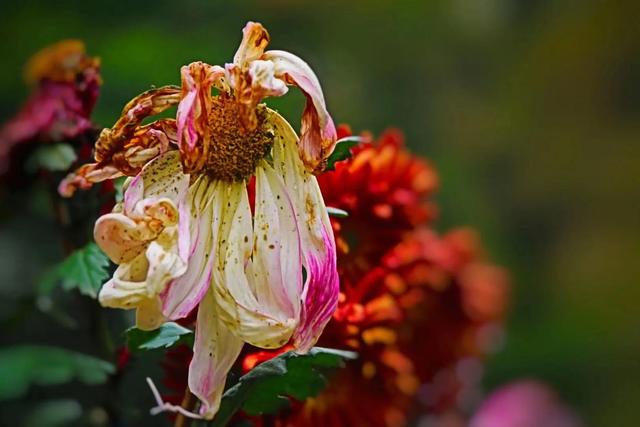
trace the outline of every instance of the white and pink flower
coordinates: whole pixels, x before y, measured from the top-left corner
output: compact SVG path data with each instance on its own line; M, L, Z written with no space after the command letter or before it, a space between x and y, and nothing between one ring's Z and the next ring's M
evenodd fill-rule
M142 94L127 105L120 120L110 129L104 130L96 144L96 162L79 169L61 184L61 192L69 196L76 188L119 175L130 175L123 202L95 223L95 241L118 266L113 278L103 287L99 297L102 305L137 310L137 327L152 330L165 321L184 318L197 307L196 337L189 375L189 388L201 400L200 417L211 418L217 413L227 374L245 343L264 348L276 348L290 342L298 352L308 351L315 343L335 309L338 297L335 240L315 174L321 171L336 142L336 130L327 110L317 77L303 60L287 52L265 50L270 36L259 23L248 22L233 63L220 67L197 62L181 68L182 86L157 88ZM303 113L300 139L282 116L260 103L264 97L285 95L290 84L299 87L308 99ZM177 104L177 119L164 119L142 126L142 119ZM255 186L255 196L248 191L250 180Z

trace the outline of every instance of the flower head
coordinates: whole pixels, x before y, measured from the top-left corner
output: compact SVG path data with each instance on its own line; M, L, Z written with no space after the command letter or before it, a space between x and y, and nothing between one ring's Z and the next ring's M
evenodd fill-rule
M76 40L65 40L48 47L35 54L25 66L25 81L34 87L31 95L17 115L0 128L0 173L8 168L9 156L15 146L22 143L38 140L44 142L74 139L93 129L93 125L89 118L97 98L101 81L99 72L100 64L99 58L87 56L83 42Z
M210 419L217 410L227 374L245 342L261 348L277 348L290 341L297 351L307 351L316 341L336 308L338 293L335 247L331 226L314 172L319 171L336 142L336 130L327 112L318 80L305 62L290 53L264 50L270 38L262 25L250 22L244 29L242 41L232 63L222 67L196 62L181 68L181 87L164 86L141 94L125 106L121 117L112 128L103 130L95 146L95 162L82 167L62 181L59 192L68 195L95 182L122 175L129 175L123 202L95 223L95 241L119 267L100 293L100 301L105 306L136 309L138 328L153 329L166 319L183 319L197 306L195 349L189 371L189 388L201 401L200 415ZM288 85L298 85L309 99L302 118L301 139L282 117L259 102L265 97L284 95ZM177 104L176 119L163 119L142 126L142 120ZM254 185L254 200L249 200L248 183Z
M342 281L356 280L363 274L372 269L387 250L402 240L403 236L417 226L430 224L437 215L437 209L431 198L438 186L438 177L435 170L427 160L411 154L404 146L404 137L398 129L386 130L375 142L370 134L363 134L364 142L352 149L353 157L347 161L338 162L333 171L322 174L318 178L327 205L347 211L350 215L345 218L331 218L336 238ZM342 137L352 134L348 127L342 125L339 130Z

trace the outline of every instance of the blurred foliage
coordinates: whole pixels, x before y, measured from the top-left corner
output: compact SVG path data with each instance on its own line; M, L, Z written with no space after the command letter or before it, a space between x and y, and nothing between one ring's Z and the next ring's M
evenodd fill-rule
M319 74L334 119L351 124L356 131L366 128L377 132L391 124L405 130L412 149L433 159L441 175L442 230L453 224L471 224L481 231L494 257L513 271L514 304L505 347L491 362L486 376L489 387L524 374L549 380L593 425L634 425L631 409L640 396L640 335L634 307L640 296L640 266L635 259L640 250L640 175L636 164L640 156L640 27L636 22L640 6L635 0L443 0L421 1L364 0L311 2L289 0L220 2L191 0L122 3L70 0L52 2L28 0L3 5L0 45L4 60L0 72L0 118L10 117L27 93L20 77L23 62L37 49L61 38L74 37L86 40L89 52L102 57L104 84L95 119L106 126L114 122L126 101L151 86L179 82L179 67L195 59L221 64L231 59L246 19L261 20L271 32L274 48L285 48L305 57ZM45 214L46 198L12 191L0 209L0 274L3 341L25 341L11 327L21 320L31 326L29 338L40 342L97 349L93 339L104 319L83 320L73 333L55 321L45 332L36 326L45 312L28 318L37 277L61 255L51 218ZM294 94L272 103L296 124L302 96ZM71 317L92 319L89 310ZM72 294L54 299L61 307Z
M107 376L115 371L111 364L92 357L58 348L43 346L25 345L6 348L0 350L0 374L3 380L0 384L0 400L10 399L23 396L31 384L46 385L54 385L64 383L77 379L87 384L102 384L107 380Z

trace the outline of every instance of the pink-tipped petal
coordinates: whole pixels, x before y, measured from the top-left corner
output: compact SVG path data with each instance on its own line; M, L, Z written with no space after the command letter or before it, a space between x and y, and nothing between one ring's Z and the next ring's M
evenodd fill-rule
M194 62L181 68L182 85L181 98L176 115L178 146L182 154L182 162L186 173L196 172L201 170L207 160L211 141L211 130L209 124L209 116L212 106L212 87L217 86L224 75L224 69L199 62Z
M293 336L294 344L299 351L308 351L316 342L336 308L339 294L339 281L336 264L336 249L332 230L325 205L316 179L303 165L297 151L297 136L289 124L275 112L271 112L271 122L275 128L276 134L281 136L274 145L274 166L283 179L296 211L296 218L300 232L304 266L307 272L307 278L302 295L303 304L300 322Z
M173 280L161 296L163 303L163 312L166 317L173 320L186 317L202 299L211 284L213 263L215 259L215 246L221 219L222 201L217 193L220 189L221 183L217 182L212 182L207 178L201 178L191 186L186 209L191 219L191 227L187 232L190 236L191 244L187 251L188 267L186 273L177 279Z
M307 169L313 172L320 172L324 169L326 160L333 151L337 140L336 128L327 110L321 86L316 76L308 64L295 55L284 51L275 50L264 52L261 59L273 62L275 66L275 76L284 80L287 84L291 84L301 88L307 99L302 118L300 142L300 154Z
M212 291L209 291L200 304L197 317L195 342L194 347L194 355L189 367L188 384L193 394L201 400L202 404L199 414L206 419L212 419L218 410L227 375L242 349L243 341L232 334L221 321L217 311L217 307Z

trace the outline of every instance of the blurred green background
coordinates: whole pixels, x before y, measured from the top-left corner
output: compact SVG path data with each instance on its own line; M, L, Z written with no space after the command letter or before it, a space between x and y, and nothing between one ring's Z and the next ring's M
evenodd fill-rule
M490 360L485 380L489 388L517 377L534 376L548 381L592 425L623 426L640 424L635 406L640 398L640 323L637 317L640 239L640 5L637 1L555 0L454 0L408 1L379 0L306 2L289 0L220 2L187 0L144 2L24 0L3 5L0 21L0 119L8 119L28 93L21 79L22 65L33 52L52 42L69 37L85 39L90 54L102 57L104 83L95 118L102 125L112 125L125 101L152 86L179 82L179 66L197 59L218 65L231 60L240 38L240 30L248 19L260 21L271 31L272 47L290 50L308 60L321 79L335 121L351 124L354 130L368 129L378 132L391 125L403 129L411 149L434 160L443 182L438 197L442 210L439 229L468 224L479 229L494 259L512 270L514 297L504 349ZM302 96L292 95L274 103L296 123ZM18 273L11 273L5 256L3 282L26 287ZM0 232L19 243L21 232L4 224ZM17 250L3 239L3 256ZM29 268L34 275L39 261L31 259Z

